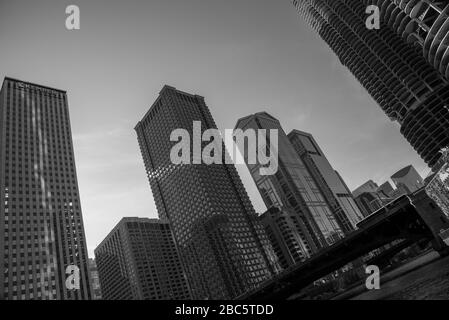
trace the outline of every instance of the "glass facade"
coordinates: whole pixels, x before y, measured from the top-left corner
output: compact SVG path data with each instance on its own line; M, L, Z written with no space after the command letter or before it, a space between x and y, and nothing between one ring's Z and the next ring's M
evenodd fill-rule
M244 153L246 163L268 209L273 206L279 207L293 208L301 220L307 240L312 252L316 252L321 248L331 244L343 237L344 233L322 193L304 163L296 152L282 128L279 121L265 112L261 112L241 119L237 123L236 128L245 131L249 129L278 130L278 143L277 150L272 149L271 152L277 152L279 164L277 174L260 176L259 171L262 165L258 163L254 164L248 163L247 152Z
M332 167L311 134L297 130L294 130L288 134L288 137L298 155L303 161L318 187L332 210L345 233L349 233L355 229L357 224L363 217L346 185L341 177Z
M236 297L249 290L256 288L264 281L270 278L279 268L274 260L275 255L261 224L255 218L255 212L234 165L222 164L173 164L170 159L170 152L175 143L170 141L170 135L173 130L183 128L193 136L193 121L201 122L202 132L209 128L217 128L203 97L182 92L166 85L160 93L159 97L135 129L159 216L170 221L171 225L194 299L227 299Z

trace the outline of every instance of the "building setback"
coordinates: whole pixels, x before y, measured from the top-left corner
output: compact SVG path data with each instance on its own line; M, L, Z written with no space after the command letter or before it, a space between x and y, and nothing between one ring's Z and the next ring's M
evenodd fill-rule
M37 300L62 299L91 299L91 295L85 238L75 164L68 107L67 95L64 91L5 77L0 94L0 204L0 258L0 299L32 299ZM74 266L79 269L80 287L69 290L66 286L66 271L68 266Z
M191 299L186 279L179 258L171 230L168 222L156 219L140 218L123 218L95 250L95 254L103 300L172 300Z
M416 0L412 1L374 0L290 0L298 12L312 27L337 55L343 65L347 67L370 94L390 119L398 123L402 134L430 167L439 166L440 150L449 145L449 77L449 51L447 51L449 19L448 14L449 6L446 1ZM378 5L380 11L381 25L379 30L371 30L365 25L369 15L365 13L368 5Z
M255 217L255 212L234 165L229 164L173 164L170 158L171 149L176 143L169 138L174 129L185 129L193 137L193 121L201 122L201 134L207 129L216 129L216 125L203 97L186 93L165 85L155 102L140 122L135 127L148 178L160 218L169 219L194 299L228 299L239 296L248 290L255 288L278 271L273 250L262 226ZM193 151L188 158L193 163ZM225 152L222 159L224 163Z

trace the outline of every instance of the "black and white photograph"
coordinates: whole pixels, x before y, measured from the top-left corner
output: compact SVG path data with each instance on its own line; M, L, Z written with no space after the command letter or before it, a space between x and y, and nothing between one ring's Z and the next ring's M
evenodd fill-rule
M449 300L449 1L431 0L0 0L0 304L43 306L44 300L71 301L64 308L80 308L85 304L127 308L121 301L138 300L142 308L157 310L156 319L207 319L218 318L295 319L303 308L326 309L327 304L355 307L362 300Z

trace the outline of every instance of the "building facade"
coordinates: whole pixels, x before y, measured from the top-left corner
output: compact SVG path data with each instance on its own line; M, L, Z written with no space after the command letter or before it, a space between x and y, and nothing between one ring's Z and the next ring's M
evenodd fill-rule
M174 239L168 222L156 219L140 218L123 218L95 250L95 254L103 300L182 300L191 298L186 278L182 268Z
M80 201L71 132L67 95L64 91L5 77L0 94L0 204L0 254L1 258L0 271L0 299L31 299L35 300L72 299L91 299L87 250ZM66 284L68 276L66 272L69 266L74 273L79 274L80 283Z
M200 139L206 129L216 129L216 124L202 96L188 94L165 85L154 104L135 128L150 185L160 218L168 219L170 222L194 299L228 299L239 296L248 290L258 287L262 282L270 278L278 271L273 250L261 224L254 218L255 212L234 165L225 163L226 151L222 155L222 163L215 164L194 163L201 159L194 158L195 151L187 155L190 163L174 164L170 158L171 149L177 144L169 138L175 129L185 129L193 139L189 144L192 149L205 147L205 142L196 145L193 140ZM199 137L194 136L193 129L194 121L201 124ZM221 142L216 144L226 150Z
M265 204L268 208L275 206L279 208L284 207L291 207L300 218L301 227L306 238L310 252L304 252L304 255L310 255L344 237L342 225L337 219L319 188L306 166L297 153L281 126L279 121L264 111L239 119L234 129L240 129L246 133L248 129L255 130L278 130L278 146L273 146L271 152L277 153L278 169L274 175L260 175L260 169L264 166L258 162L252 164L248 162L248 152L241 150L245 158L245 161ZM259 141L256 148L258 152ZM249 148L246 143L244 148ZM239 148L244 147L239 144Z
M92 294L92 299L95 300L100 300L102 299L101 292L101 288L99 278L98 269L96 263L97 262L93 259L89 258L88 262L90 275L91 280Z
M307 239L301 227L300 218L292 208L285 208L271 207L259 217L264 227L270 241L279 260L280 265L284 270L296 264L304 261L311 256L311 248L309 247Z
M354 190L353 191L352 193L354 198L358 197L361 194L365 192L377 192L377 191L379 187L374 181L370 180L369 180Z
M447 14L448 6L446 1L415 0L411 1L376 0L291 0L298 12L333 50L343 65L347 67L370 94L390 119L399 123L401 133L430 167L435 167L441 155L438 151L449 144L449 100L448 67L449 57L447 47L449 22ZM371 30L365 25L368 18L366 11L368 5L379 5L381 24L380 29Z
M381 193L386 196L388 196L394 192L394 188L393 187L388 180L378 187L377 192Z
M389 197L379 192L363 192L356 197L355 196L355 200L358 206L364 217L366 217L385 206L390 202L394 200L394 198Z
M413 166L410 165L403 168L395 173L391 177L397 188L403 188L407 193L411 193L416 191L424 187L424 180L419 174Z
M334 169L312 135L308 133L297 130L293 130L287 135L296 151L301 158L323 194L323 195L331 205L332 210L341 222L342 228L347 233L355 229L357 224L363 217L344 181L341 177Z
M429 177L428 182L425 188L426 192L435 202L440 208L447 217L449 217L449 150L447 149L442 151L443 156L441 159L442 164L440 169Z

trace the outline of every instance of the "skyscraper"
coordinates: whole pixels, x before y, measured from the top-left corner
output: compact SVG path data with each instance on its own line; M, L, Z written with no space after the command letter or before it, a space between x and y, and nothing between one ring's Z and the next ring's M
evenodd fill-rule
M64 91L9 78L5 78L0 94L0 204L0 258L0 299L91 299L91 294L87 259L86 243L78 187L70 125L67 95ZM67 278L66 271L70 265L75 274L79 270L80 288L69 279L69 286L66 285Z
M103 300L170 300L189 299L190 295L186 279L179 258L177 250L170 227L168 222L156 219L140 218L123 218L95 250L96 258Z
M449 8L446 1L432 1L424 0L404 1L382 0L291 0L302 17L313 27L336 54L343 65L347 67L366 89L389 117L400 124L402 134L429 166L433 167L441 156L440 149L449 145L449 93L448 74L449 52L447 48L449 19L447 15ZM379 30L367 28L366 23L368 17L366 13L367 5L379 5L381 24Z
M356 225L363 217L352 196L346 185L339 174L333 169L327 158L317 143L313 136L309 133L297 130L293 130L287 135L296 151L303 161L312 176L333 210L334 214L339 215L339 221L342 221L342 227L347 233L356 228Z
M278 120L265 112L261 112L239 119L235 127L245 132L249 129L254 130L278 130L278 146L273 146L271 152L276 152L278 157L278 171L273 175L260 175L259 172L262 165L258 162L254 164L248 162L248 152L243 152L247 166L265 203L268 208L275 206L279 208L284 207L291 207L300 218L301 226L311 252L303 254L308 255L342 238L344 234L342 227L343 223L340 224L319 188L282 128ZM245 148L249 147L246 142Z
M170 158L171 149L176 144L170 140L171 133L176 129L185 129L193 139L188 144L197 149L194 140L201 137L195 137L193 131L193 122L198 121L201 125L201 135L206 129L217 128L203 97L182 92L172 87L164 86L154 104L135 128L153 195L160 218L169 219L194 299L227 299L239 296L246 291L255 288L262 282L270 278L276 271L275 255L262 226L255 217L255 212L234 165L224 164L226 153L222 155L223 164L173 164ZM189 158L193 163L194 156L190 153Z

